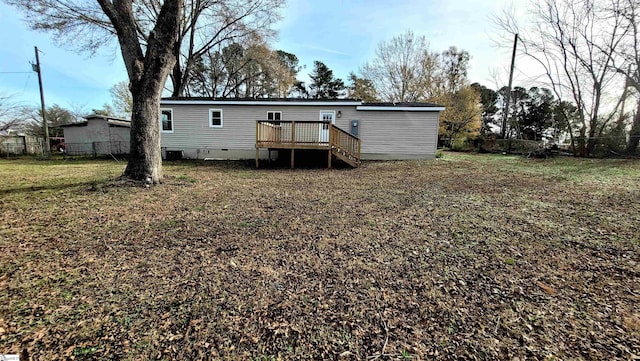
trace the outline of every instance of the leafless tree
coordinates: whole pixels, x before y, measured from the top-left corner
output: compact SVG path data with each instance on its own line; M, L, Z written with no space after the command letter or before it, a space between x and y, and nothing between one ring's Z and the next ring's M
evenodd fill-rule
M430 51L428 42L425 36L416 36L413 32L409 31L386 41L381 42L376 49L374 59L362 67L360 72L364 78L370 79L376 90L378 97L385 101L394 102L401 102L424 101L432 96L431 88L437 75L438 69L438 55Z
M127 81L120 81L112 86L110 89L110 92L112 100L112 106L117 115L123 117L129 117L131 113L132 109L133 103L132 95Z
M541 66L547 79L544 84L552 89L559 101L571 101L576 105L579 121L577 153L584 156L592 154L596 144L596 138L601 135L606 126L614 116L617 105L608 114L604 114L604 103L607 93L619 78L613 66L616 56L615 49L619 48L629 32L629 27L621 13L608 11L607 7L619 9L621 0L605 0L601 1L585 0L581 1L567 0L530 1L528 13L534 20L525 26L518 22L512 13L506 12L495 18L496 24L510 36L519 34L521 46L518 50ZM574 138L574 130L570 128L568 133Z
M8 95L0 95L0 133L8 132L11 130L23 130L25 123L24 119L20 115L20 110L21 106L16 102L12 96Z
M59 41L68 41L75 46L84 50L93 51L102 45L117 39L128 75L130 87L133 97L130 156L124 175L132 179L153 183L159 183L162 177L162 167L160 147L159 117L159 102L166 80L176 61L176 48L180 47L179 38L184 0L172 0L145 2L129 0L98 0L94 2L78 0L35 0L26 2L19 0L6 0L6 2L20 9L33 29L53 32ZM148 23L142 13L146 4L153 7L156 16Z
M212 97L286 97L295 82L295 77L297 73L297 59L295 55L280 51L273 51L260 37L256 37L245 45L236 43L208 52L204 58L198 60L192 72L190 83L186 90L186 95L202 95Z
M159 101L167 79L170 75L173 84L172 91L174 95L182 95L188 82L196 58L219 44L231 42L256 34L267 35L271 33L270 26L278 17L278 12L285 0L122 0L98 0L94 2L78 0L4 0L9 4L21 9L32 28L52 32L59 41L68 43L81 50L91 52L117 38L128 75L132 99L131 155L124 175L133 179L158 183L162 176L158 115L159 111Z
M635 0L623 0L618 9L610 9L620 13L626 26L628 26L629 32L621 47L616 50L621 59L615 64L615 70L624 75L626 79L626 86L630 87L636 90L636 94L640 94L640 28L638 22L640 19L640 4ZM636 153L640 142L640 99L638 99L636 109L631 128L629 140L626 148L626 152L632 154Z
M178 60L173 68L170 76L172 81L172 96L183 96L187 90L197 60L207 55L215 48L233 43L245 43L256 37L267 38L273 34L272 26L280 17L279 12L287 0L192 0L185 2L178 37L179 47L174 48L174 55ZM154 23L158 13L158 0L144 0L140 10L146 20L150 23Z

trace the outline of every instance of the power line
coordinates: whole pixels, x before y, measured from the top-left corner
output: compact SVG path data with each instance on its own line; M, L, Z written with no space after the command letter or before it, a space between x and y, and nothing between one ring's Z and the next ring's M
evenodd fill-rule
M26 91L26 88L29 82L32 75L32 73L28 73L30 74L28 75L26 80L22 91Z
M25 74L29 73L30 74L31 72L26 71L24 72L0 72L0 74Z

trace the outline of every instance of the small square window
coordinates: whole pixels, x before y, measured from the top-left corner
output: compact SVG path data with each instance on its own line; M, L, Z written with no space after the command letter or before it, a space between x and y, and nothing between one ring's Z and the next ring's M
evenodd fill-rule
M267 116L267 120L273 120L277 121L282 120L282 112L280 111L268 111Z
M172 109L161 109L160 115L161 127L161 131L165 133L172 133L173 131L173 113Z
M222 128L223 126L223 113L222 109L210 109L209 112L209 126L211 127L218 128Z
M276 125L280 125L280 120L282 120L282 112L280 111L268 111L267 114L267 120L272 121L273 124Z

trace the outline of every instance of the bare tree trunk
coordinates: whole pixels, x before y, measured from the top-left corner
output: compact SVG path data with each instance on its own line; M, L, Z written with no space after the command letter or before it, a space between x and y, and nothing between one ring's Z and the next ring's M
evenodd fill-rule
M586 150L586 142L585 137L586 139L586 129L584 126L580 128L580 133L578 140L578 146L577 155L581 157L585 157L587 155Z
M626 153L631 154L636 154L640 140L640 99L637 104L637 108L634 117L632 127L630 133L630 138L627 144Z
M160 143L159 114L159 101L161 91L151 89L147 90L144 86L139 86L133 97L133 103L131 127L130 153L129 160L124 175L129 178L154 184L159 183L162 176L162 163Z
M597 125L595 121L594 121L589 129L587 142L586 143L586 148L583 156L588 156L586 157L592 156L597 144L596 143L596 129Z
M574 156L578 155L577 151L576 150L576 146L572 126L570 121L568 119L567 121L567 125L570 138L570 140L572 152Z
M144 51L138 39L133 7L131 1L112 2L105 0L98 0L101 7L112 23L117 32L123 58L129 77L133 102L131 124L130 157L123 176L135 180L155 184L159 183L162 177L162 165L160 144L159 115L159 101L167 78L177 60L174 55L178 45L177 39L183 4L183 0L166 0L162 6L155 26L150 35Z
M184 95L184 91L187 84L183 81L183 73L179 61L177 61L172 70L171 79L173 87L171 97L179 97ZM180 55L179 48L175 48L179 51L174 51L174 56L178 60Z

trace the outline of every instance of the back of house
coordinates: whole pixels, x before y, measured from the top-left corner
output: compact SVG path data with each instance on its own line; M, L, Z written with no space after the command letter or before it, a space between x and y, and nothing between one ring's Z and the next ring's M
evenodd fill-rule
M347 99L325 100L295 99L235 99L181 98L162 98L161 103L161 141L164 157L173 157L177 152L182 158L201 159L251 159L255 157L265 159L270 156L268 148L283 149L290 143L277 145L273 142L266 146L258 138L260 124L266 124L279 128L288 135L293 148L320 148L329 141L329 128L334 128L358 141L362 159L379 160L428 159L435 156L438 134L439 117L443 107L429 103L365 103L361 101ZM305 133L305 140L300 142L302 129ZM298 134L292 137L289 133L297 130ZM292 140L297 140L297 145L293 144Z

